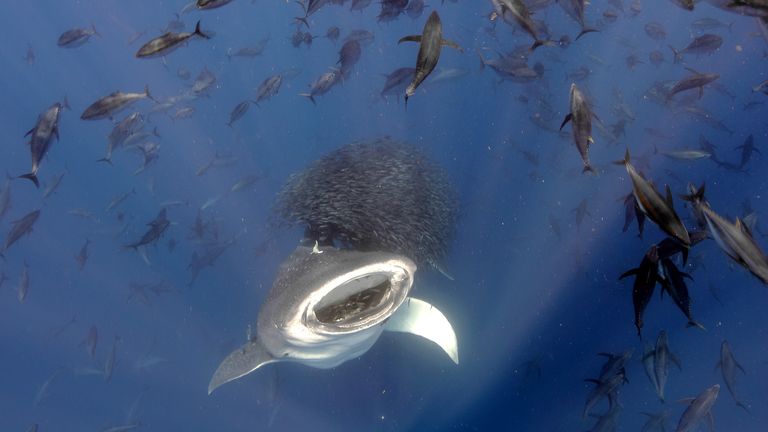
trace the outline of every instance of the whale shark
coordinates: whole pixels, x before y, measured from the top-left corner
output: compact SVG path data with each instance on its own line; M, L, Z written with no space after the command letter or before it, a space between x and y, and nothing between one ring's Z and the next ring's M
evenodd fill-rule
M322 369L333 368L368 351L385 330L417 335L438 345L455 364L459 363L457 338L452 326L443 313L427 302L409 296L417 267L411 259L394 253L354 251L327 246L319 247L300 246L282 263L271 290L261 307L257 319L255 336L225 358L214 373L208 387L209 395L220 386L249 374L270 362L291 361Z

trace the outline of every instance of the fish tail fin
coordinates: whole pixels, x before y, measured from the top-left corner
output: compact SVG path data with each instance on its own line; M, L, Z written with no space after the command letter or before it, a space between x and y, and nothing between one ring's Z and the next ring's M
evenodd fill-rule
M676 64L682 61L682 55L680 52L670 45L667 46L672 50L674 57L674 63Z
M294 22L297 24L304 24L309 30L309 26L310 27L306 16L304 17L294 17Z
M111 155L109 155L99 159L98 158L97 162L105 162L109 164L110 166L114 166L113 165L111 158Z
M299 95L308 98L316 107L316 102L312 94L308 93L299 93Z
M600 30L595 28L585 27L580 31L580 32L575 39L576 40L577 40L584 35L588 33L595 32L600 32Z
M539 47L544 45L549 46L553 45L551 40L546 40L536 39L532 45L530 49L531 53Z
M211 39L211 36L207 34L202 31L200 25L202 23L198 20L195 27L193 34L197 35L206 39Z
M30 172L32 173L25 174L18 177L19 178L23 178L27 179L31 181L35 184L36 188L39 188L39 181L37 176L35 172Z
M91 29L94 35L99 36L97 37L102 37L102 36L97 30L94 24L92 22L91 24Z
M155 137L160 138L162 137L158 130L156 125L153 129L152 133Z
M706 331L706 328L701 324L694 320L689 320L687 324L686 323L686 328L696 327L704 331Z
M691 194L685 195L681 195L681 199L685 201L697 203L695 202L701 202L704 200L705 184L706 183L702 183L700 187L697 190L694 185L689 185L689 189L691 190Z
M67 95L65 95L63 99L62 104L63 108L67 108L66 109L71 111L71 107L69 103Z
M144 92L146 97L151 100L155 102L157 102L157 101L151 94L148 85L148 83L145 87Z
M479 50L480 49L476 50L478 56L480 60L480 70L483 71L486 65L486 62L484 58L481 54Z

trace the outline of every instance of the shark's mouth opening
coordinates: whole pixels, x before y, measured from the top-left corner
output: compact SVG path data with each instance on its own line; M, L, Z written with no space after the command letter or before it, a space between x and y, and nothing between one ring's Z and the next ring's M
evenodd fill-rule
M314 318L326 331L346 331L369 326L383 320L400 304L407 294L410 278L406 272L398 271L381 271L365 274L343 282L332 290L312 307Z

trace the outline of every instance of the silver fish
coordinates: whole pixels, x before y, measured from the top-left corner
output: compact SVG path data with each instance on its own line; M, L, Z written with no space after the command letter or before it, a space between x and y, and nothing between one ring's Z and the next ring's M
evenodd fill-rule
M663 403L665 399L665 389L669 374L670 363L675 363L681 369L680 361L669 349L666 331L662 330L658 335L654 352L654 373L656 380L657 387L656 388L657 394Z
M259 86L256 90L256 99L254 102L257 106L261 102L269 99L277 94L279 90L283 80L282 74L275 74L265 79Z
M689 184L692 193L684 198L692 203L706 222L707 228L711 236L725 253L734 261L748 270L765 284L768 284L768 257L755 241L749 228L738 218L733 223L720 216L712 210L704 198L704 184L698 190Z
M17 295L19 303L24 303L28 295L30 286L29 267L25 261L20 277L19 284L17 290Z
M342 75L339 70L332 69L323 74L310 85L310 93L301 93L298 95L306 97L314 104L316 105L315 96L323 95L341 81Z
M667 197L663 198L653 185L641 175L631 163L629 150L627 149L623 160L615 163L624 165L632 182L634 194L640 209L645 215L655 223L666 233L679 241L686 246L691 246L691 240L688 232L674 209L673 199L668 184L666 188Z
M677 427L676 432L694 432L705 418L709 424L710 430L714 430L714 422L711 414L711 410L717 398L720 388L719 383L705 390L694 398L690 398L684 401L690 401L689 405L681 416Z
M442 37L442 27L439 15L433 10L424 26L422 35L417 35L405 36L398 41L398 44L407 41L420 43L416 64L416 70L413 81L406 89L405 94L405 102L407 107L408 98L414 95L417 88L429 75L434 69L438 62L442 46L445 45L456 49L463 52L462 48L456 43Z
M112 93L106 96L101 98L93 103L85 110L81 116L81 120L97 120L107 118L112 118L116 113L120 112L139 100L147 98L153 99L146 85L143 93L125 93L118 91Z
M740 401L735 392L735 385L736 371L737 369L746 374L744 369L736 360L728 342L724 340L721 345L721 353L720 360L717 364L717 367L721 369L722 375L727 388L737 405L748 411L748 409L746 405Z
M25 136L30 136L29 143L32 161L32 168L30 172L18 177L29 179L39 188L39 181L37 175L41 162L50 148L54 137L59 140L59 119L63 105L57 102L48 109L47 111L40 115L36 124Z
M594 116L588 103L574 82L570 89L570 111L564 119L560 127L560 131L570 121L572 124L572 133L574 142L581 156L584 166L581 172L590 172L595 173L594 169L591 165L589 159L589 146L594 143L592 135L592 119Z
M200 26L200 21L198 21L193 32L182 32L180 33L168 32L156 38L151 40L142 46L136 53L136 58L146 58L161 57L166 55L175 50L192 37L197 36L201 37L205 39L210 39L209 35L202 32Z

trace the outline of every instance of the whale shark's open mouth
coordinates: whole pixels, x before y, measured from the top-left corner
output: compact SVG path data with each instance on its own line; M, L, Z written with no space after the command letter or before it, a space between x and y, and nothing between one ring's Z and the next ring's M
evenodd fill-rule
M407 295L412 281L412 274L404 268L393 265L376 265L362 271L353 271L328 283L327 292L320 300L308 306L305 315L305 324L329 333L343 333L369 326L380 322L385 319L400 305Z
M336 289L318 303L315 308L315 315L320 323L342 326L359 322L365 318L375 314L383 309L386 297L391 293L391 283L384 275L376 274L352 280Z

